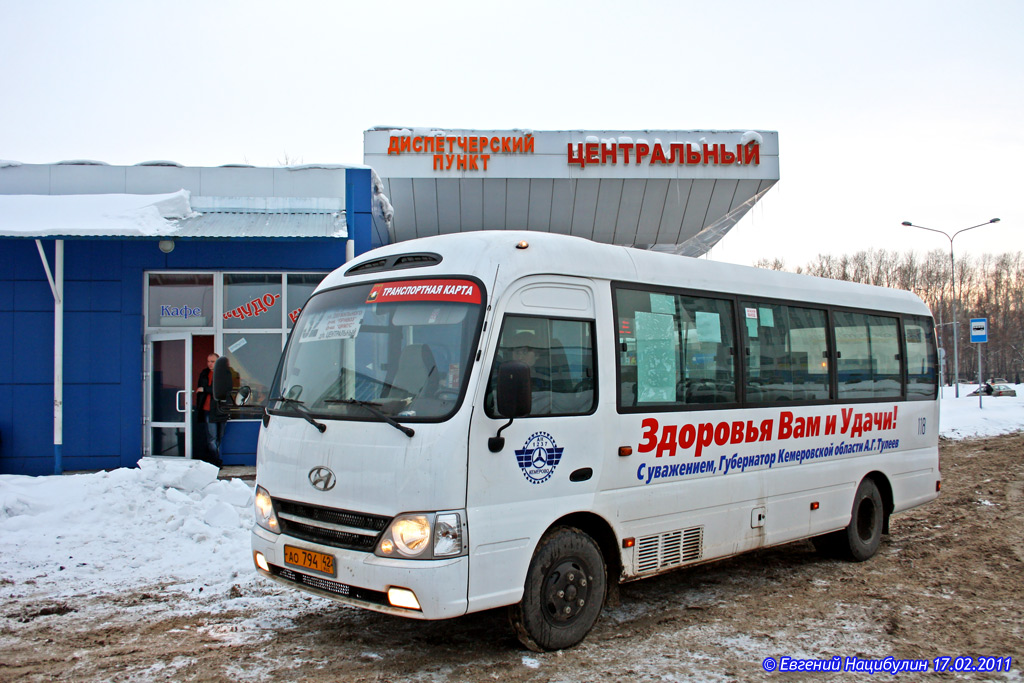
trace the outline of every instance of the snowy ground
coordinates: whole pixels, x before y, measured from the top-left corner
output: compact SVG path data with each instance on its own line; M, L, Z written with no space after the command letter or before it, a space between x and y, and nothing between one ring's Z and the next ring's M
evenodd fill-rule
M138 468L65 476L33 477L1 475L0 485L0 602L44 595L56 605L82 598L158 589L163 597L158 608L163 616L239 611L259 614L233 627L231 632L213 633L209 636L225 642L270 638L276 625L322 610L327 601L284 589L256 576L251 564L249 530L252 523L252 482L217 479L217 469L203 462L144 459ZM942 402L941 434L952 439L995 436L1024 430L1024 385L1018 386L1020 397L985 397L979 410L978 398L966 396L976 386L964 384L959 400L948 387ZM76 601L75 611L87 610L102 601ZM8 638L0 630L0 651ZM526 657L522 663L529 668L535 660Z
M947 438L956 439L992 436L1014 432L1024 429L1024 384L1010 384L1017 392L1017 397L982 397L980 410L978 396L968 397L968 394L978 388L976 384L960 384L960 398L954 398L953 387L944 387L940 415L940 434Z

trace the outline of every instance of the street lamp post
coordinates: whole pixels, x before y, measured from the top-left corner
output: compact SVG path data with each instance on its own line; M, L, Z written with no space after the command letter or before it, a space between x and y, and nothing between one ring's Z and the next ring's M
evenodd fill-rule
M951 274L951 289L953 318L952 322L953 330L954 372L954 380L955 396L959 399L959 379L957 325L957 300L955 286L955 265L953 247L953 241L956 236L964 232L993 223L999 222L1000 218L993 218L986 222L959 230L951 235L947 232L914 224L909 221L903 221L901 225L922 229L941 234L949 240L950 248Z

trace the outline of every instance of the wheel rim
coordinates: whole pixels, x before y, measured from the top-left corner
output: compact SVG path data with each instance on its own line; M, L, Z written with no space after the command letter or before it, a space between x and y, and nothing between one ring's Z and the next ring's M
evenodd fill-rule
M868 498L862 501L858 509L857 520L857 529L858 535L863 542L867 542L871 541L875 534L877 509L872 500Z
M583 612L590 600L592 581L583 564L577 559L573 558L564 560L550 569L547 573L544 584L544 612L550 621L563 625L573 621Z

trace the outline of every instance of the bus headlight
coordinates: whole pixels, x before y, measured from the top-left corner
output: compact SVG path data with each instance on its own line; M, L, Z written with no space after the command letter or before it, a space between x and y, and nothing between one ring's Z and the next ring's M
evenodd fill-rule
M466 553L464 511L459 511L434 513L410 513L396 516L382 536L375 554L382 557L392 557L404 559L431 559L452 557L462 555Z
M254 499L255 517L255 521L258 526L274 533L280 533L281 530L274 509L272 500L268 492L262 486L257 486Z
M397 518L391 525L391 534L398 552L405 557L418 557L429 549L430 529L430 523L426 515L410 515Z

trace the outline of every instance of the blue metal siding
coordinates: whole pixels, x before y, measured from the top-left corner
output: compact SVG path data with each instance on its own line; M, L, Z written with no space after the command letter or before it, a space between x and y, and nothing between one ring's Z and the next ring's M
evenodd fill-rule
M13 328L14 322L14 314L9 311L0 311L0 386L12 383L13 379L14 355L13 356L14 342ZM0 295L6 288L4 283L0 282ZM3 424L3 418L0 414L0 424Z
M154 240L65 240L64 469L69 470L133 466L142 454L143 275L146 270L331 270L344 263L345 240L180 241L169 256L159 251ZM0 239L0 262L11 266L0 274L0 308L0 337L0 473L47 475L53 473L53 299L33 240ZM229 464L254 464L258 422L229 423L225 437L224 461ZM52 267L53 240L44 240L44 247Z
M8 424L0 426L3 436L3 452L18 455L5 459L0 464L3 473L22 474L52 474L54 469L52 432L53 412L53 393L51 384L21 384L12 386L12 403L11 420Z
M368 169L348 169L346 175L346 213L350 238L354 239L354 249L356 257L380 245L380 240L375 240L372 233L372 172Z
M155 240L129 239L65 240L64 469L69 470L133 466L142 455L143 361L143 273L147 270L307 270L330 271L344 263L345 240L308 238L292 240L177 240L173 253L160 253ZM33 239L0 239L0 473L45 475L53 473L53 298ZM357 255L372 248L371 172L367 169L346 170L346 210ZM229 423L225 435L223 460L228 464L254 464L258 421ZM44 250L53 268L53 239L43 239Z

